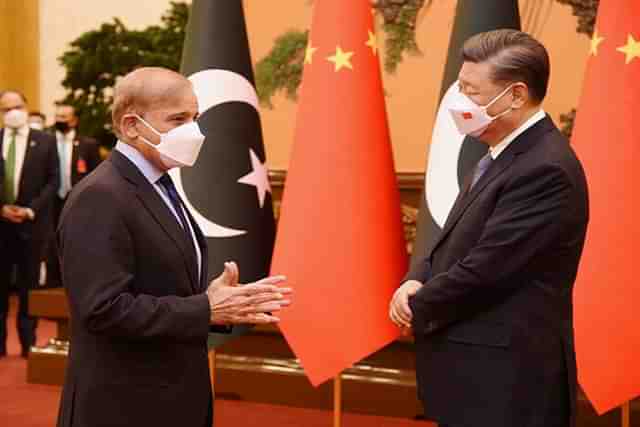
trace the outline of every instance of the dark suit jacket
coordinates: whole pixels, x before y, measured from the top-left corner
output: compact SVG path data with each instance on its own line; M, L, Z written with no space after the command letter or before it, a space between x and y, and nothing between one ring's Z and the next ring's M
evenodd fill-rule
M95 139L87 137L80 136L76 138L73 144L71 167L71 183L72 187L78 184L78 182L94 170L100 163L99 145Z
M46 231L50 224L51 216L51 209L54 195L59 186L58 157L55 137L43 132L30 129L19 186L18 197L14 204L32 209L35 214L35 221L26 221L21 224L15 224L5 221L0 221L0 241L5 232L17 232L23 240L29 241L36 251L46 240ZM0 155L0 207L5 204L4 187L4 162ZM0 154L3 147L4 129L0 129Z
M204 427L210 417L212 394L210 384L206 342L209 329L210 307L205 291L207 286L207 262L203 262L201 280L198 279L197 264L191 243L173 215L155 190L133 163L117 150L92 173L74 188L64 207L58 232L63 284L67 290L71 316L71 345L58 422L59 427L84 426L167 426ZM207 260L207 245L195 222L190 218L196 229L203 260Z
M582 168L567 140L547 116L514 140L496 160L468 194L459 196L431 253L415 265L406 278L426 283L410 302L414 315L413 324L417 350L417 375L420 397L424 402L428 418L457 426L526 427L545 427L566 426L575 412L576 374L572 319L572 290L584 241L588 218L587 186Z

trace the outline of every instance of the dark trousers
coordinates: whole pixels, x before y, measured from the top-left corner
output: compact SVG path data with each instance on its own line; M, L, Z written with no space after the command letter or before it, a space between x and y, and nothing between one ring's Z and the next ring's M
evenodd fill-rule
M62 283L59 258L59 254L57 238L57 228L62 210L66 199L61 199L56 195L53 205L53 213L52 217L53 225L47 244L46 257L47 274L46 285L48 287L62 287Z
M0 353L6 353L7 329L7 320L9 308L9 288L13 272L16 272L16 283L19 302L17 321L17 330L23 354L26 354L36 341L36 335L37 319L29 315L28 303L29 291L37 287L38 285L40 271L41 251L37 250L38 245L16 232L3 227L2 246L0 253Z

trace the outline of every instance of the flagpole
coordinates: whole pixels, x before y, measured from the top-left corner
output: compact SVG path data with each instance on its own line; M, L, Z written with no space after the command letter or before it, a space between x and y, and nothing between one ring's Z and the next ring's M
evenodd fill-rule
M621 421L622 427L630 427L630 402L626 402L621 406L622 414Z
M333 427L341 427L342 417L342 387L341 372L334 379L334 418Z
M212 388L213 390L214 388L215 384L215 380L216 358L216 354L215 350L210 350L208 354L209 364L210 376L210 380Z

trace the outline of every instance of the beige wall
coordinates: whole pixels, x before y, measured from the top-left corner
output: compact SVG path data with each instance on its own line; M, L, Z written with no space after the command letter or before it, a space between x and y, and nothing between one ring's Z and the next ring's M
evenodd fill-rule
M397 170L404 172L420 172L424 170L429 140L434 119L456 2L452 0L437 0L421 17L418 29L418 41L424 55L406 59L394 75L385 76L389 117ZM40 70L41 108L50 114L54 100L61 98L63 94L59 84L65 74L57 61L69 42L87 30L93 29L117 15L130 27L139 28L159 22L159 18L169 5L170 0L111 0L107 2L71 0L40 0L40 34L41 66ZM549 49L552 61L552 76L549 96L544 107L556 120L562 114L577 104L588 47L588 38L575 32L575 20L569 8L548 0L520 0L525 30L533 31ZM264 57L272 47L274 39L289 29L303 29L308 27L310 20L310 2L306 0L276 0L282 7L274 14L274 0L244 0L254 61ZM275 100L273 110L263 109L262 113L269 166L275 169L286 169L293 137L296 104L279 95ZM533 21L527 17L533 1L548 4L533 28Z
M38 76L40 68L39 55L39 27L38 0L0 0L0 59L0 89L9 88L23 92L29 101L31 108L38 108L40 97L40 92Z

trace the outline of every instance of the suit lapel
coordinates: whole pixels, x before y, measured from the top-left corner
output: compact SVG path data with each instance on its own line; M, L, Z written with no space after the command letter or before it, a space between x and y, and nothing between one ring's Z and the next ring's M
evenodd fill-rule
M444 227L434 247L432 252L434 252L438 246L448 235L468 208L489 183L505 171L513 163L513 153L502 153L477 182L470 191L465 195L463 190L458 197L455 204L448 217Z
M71 181L72 186L77 184L78 180L78 175L77 166L80 155L80 145L77 139L72 142L72 151L71 166L70 164L71 169L70 173Z
M200 282L200 291L206 290L208 283L208 248L205 237L202 232L199 226L187 208L183 206L189 221L190 221L192 227L198 244L200 249L201 257Z
M458 196L441 232L433 247L431 253L434 253L438 246L443 242L454 227L471 204L486 187L491 182L505 171L513 164L515 157L519 154L528 150L539 139L541 135L555 128L555 126L549 117L547 116L535 124L524 132L513 141L494 162L467 195L465 191L470 181L470 175L465 180L466 184Z
M197 260L192 247L192 243L188 241L188 237L170 210L157 192L132 162L115 149L111 155L110 159L125 178L136 185L137 189L136 195L143 205L161 227L167 235L169 235L179 249L183 256L184 262L191 280L192 289L195 293L200 288L199 284L197 270Z
M22 166L22 167L19 179L18 191L15 197L19 197L23 192L23 188L25 176L28 176L29 172L29 169L32 157L35 155L35 151L38 146L38 141L32 138L33 133L29 130L26 140L26 144Z

